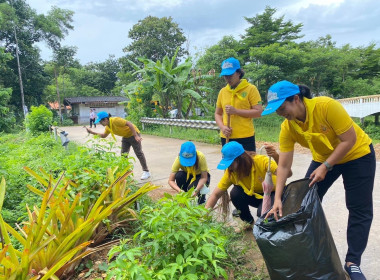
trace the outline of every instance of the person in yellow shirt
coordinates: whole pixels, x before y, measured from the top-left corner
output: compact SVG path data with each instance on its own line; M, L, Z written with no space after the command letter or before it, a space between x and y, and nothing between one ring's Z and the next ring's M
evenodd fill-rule
M231 141L235 141L243 145L244 149L248 151L256 151L255 138L255 132L253 122L253 118L259 118L262 112L261 97L256 87L248 82L246 79L242 79L244 75L244 71L241 69L239 61L235 58L231 57L221 63L222 70L220 76L223 76L227 83L226 87L222 88L219 92L216 105L215 118L216 123L220 129L220 133L222 146L226 143L226 137Z
M110 133L116 141L115 135L122 136L122 142L121 155L128 155L131 145L142 167L143 172L141 178L143 180L147 179L151 176L147 165L145 156L143 152L141 143L142 139L139 129L132 123L122 118L118 117L112 117L108 112L102 111L97 114L97 119L94 124L100 123L105 127L105 131L101 133L100 132L96 132L86 127L87 132L94 135L98 135L102 138L106 138Z
M294 151L294 144L298 143L302 146L310 149L312 154L312 161L305 177L311 179L310 187L317 182L318 188L318 194L321 200L337 178L342 175L346 198L346 206L349 212L347 231L348 250L346 256L344 268L353 280L359 280L366 279L360 269L361 257L366 247L373 217L373 200L372 196L376 164L375 154L371 140L365 132L353 121L340 103L330 97L311 97L310 89L302 85L296 85L288 81L282 81L270 86L268 93L268 104L262 114L263 116L274 112L286 119L282 122L279 140L280 144L280 150L275 199L273 207L266 217L273 214L276 220L282 215L282 208L281 197L285 183L287 171L292 167Z
M182 191L186 192L192 188L194 188L193 196L198 195L198 204L204 204L206 200L206 196L205 193L210 183L211 178L209 172L206 159L204 155L201 151L197 150L193 142L187 141L182 144L180 151L179 156L177 156L173 164L171 169L171 173L169 177L168 183L172 188L178 192Z
M206 208L214 208L217 202L232 184L234 186L230 193L231 201L238 211L241 220L247 223L246 229L252 229L254 219L248 207L251 206L257 208L257 216L261 216L262 201L264 194L262 186L269 164L269 157L246 152L241 144L235 141L231 141L222 147L222 159L216 168L226 171L216 187L211 194L205 205ZM275 185L276 178L278 154L272 145L266 145L267 153L276 161L271 163L270 168L272 175L272 180ZM264 195L270 195L273 203L274 195L274 188L272 192ZM290 171L289 176L292 176Z

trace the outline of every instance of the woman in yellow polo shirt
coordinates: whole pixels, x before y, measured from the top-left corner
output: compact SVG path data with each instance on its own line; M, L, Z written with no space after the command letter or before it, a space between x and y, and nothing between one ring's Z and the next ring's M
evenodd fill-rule
M233 204L239 212L240 219L247 223L246 229L252 229L254 219L248 207L251 206L257 208L257 216L261 216L262 198L265 195L270 195L273 203L274 194L274 190L270 193L264 194L262 186L269 164L269 160L268 156L260 155L253 153L248 154L240 143L232 141L223 146L222 152L223 157L217 168L226 171L216 187L213 191L206 203L206 208L213 208L219 199L228 189L232 184L234 186L230 193L230 197ZM267 153L271 155L275 161L271 163L270 168L274 185L276 182L276 176L278 154L272 145L266 146ZM291 172L287 175L291 176Z
M261 97L256 87L243 78L244 74L239 62L236 58L230 57L221 63L222 70L220 76L223 76L227 83L226 87L222 88L219 93L217 100L215 115L215 120L220 130L222 146L226 143L226 137L231 141L235 141L243 145L244 149L248 151L256 151L255 138L255 132L253 122L253 118L259 118L262 112ZM230 123L228 123L228 118L230 118Z
M98 135L102 138L106 138L110 133L116 141L115 135L122 136L122 143L121 154L126 155L129 153L131 145L142 167L143 172L141 178L143 180L147 179L151 176L146 162L145 156L143 152L141 143L142 139L139 129L132 123L122 118L118 117L111 117L111 115L104 111L102 111L97 114L97 119L95 122L95 124L99 123L106 127L103 133L96 132L86 127L87 132L91 134Z
M168 184L175 190L179 192L184 191L186 192L190 189L194 187L194 191L193 196L198 195L198 204L202 204L206 202L205 194L202 194L208 187L210 183L210 176L208 168L206 159L204 155L201 151L197 150L193 142L187 141L181 145L179 156L175 160L172 166L171 173L169 177Z
M266 115L275 112L286 119L282 122L279 140L280 144L280 154L277 175L277 185L274 204L272 209L266 216L273 214L276 220L282 213L281 197L285 183L287 171L291 168L294 151L294 146L296 142L305 147L310 149L312 154L312 161L305 176L311 179L311 185L318 182L318 194L321 200L325 194L337 178L342 175L346 198L346 206L349 212L347 231L348 252L347 252L344 267L352 279L365 279L360 269L361 258L366 246L373 216L373 200L372 196L376 164L375 153L369 137L351 118L339 102L329 97L319 97L311 98L310 89L305 86L299 86L286 81L281 81L271 86L268 92L268 103L262 115Z

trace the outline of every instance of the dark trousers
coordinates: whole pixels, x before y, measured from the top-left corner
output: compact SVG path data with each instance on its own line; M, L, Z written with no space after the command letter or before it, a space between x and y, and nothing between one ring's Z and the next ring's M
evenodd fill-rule
M193 181L190 185L190 182L193 177L191 174L187 180L187 173L184 171L178 171L175 176L175 179L176 183L181 189L182 190L186 192L193 187L196 188L201 177L201 174L197 175L195 181ZM198 194L198 204L204 204L206 200L206 195ZM207 178L206 185L209 186L211 177L209 173L207 173Z
M255 153L256 149L255 140L255 136L250 136L252 137L240 138L229 139L229 142L234 141L239 143L243 146L244 150L249 151L254 151ZM221 142L223 147L226 143L226 138L221 137Z
M246 194L241 186L235 185L234 186L230 193L230 197L232 202L236 209L240 211L239 215L240 219L248 223L252 223L254 222L254 218L251 214L249 207L250 206L257 208L257 216L260 217L262 213L261 212L263 199L258 199L254 196L250 196ZM274 200L274 196L275 192L273 191L271 194L271 203L273 206Z
M93 124L96 129L95 118L90 118L90 127L91 129Z
M342 174L345 193L346 206L349 212L347 231L347 236L348 250L345 261L354 263L360 265L361 261L361 257L366 247L373 217L373 200L372 195L373 191L376 163L375 153L372 144L370 145L371 153L360 158L343 164L336 164L332 170L327 173L324 180L317 183L318 187L318 194L321 200L331 186L338 177ZM312 161L306 174L307 179L313 171L322 164L318 162Z
M126 138L127 137L122 137L122 143L121 154L124 155L128 155L130 150L131 145L142 167L142 170L145 171L149 171L147 165L145 156L142 150L142 147L141 142L137 142L134 136L133 136Z

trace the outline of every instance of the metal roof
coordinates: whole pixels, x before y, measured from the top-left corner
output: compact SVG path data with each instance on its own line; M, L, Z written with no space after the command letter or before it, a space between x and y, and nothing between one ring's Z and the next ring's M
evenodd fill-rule
M110 102L115 103L124 101L128 101L129 99L125 97L119 96L98 96L94 97L75 97L65 98L64 101L65 104L88 103L99 103Z

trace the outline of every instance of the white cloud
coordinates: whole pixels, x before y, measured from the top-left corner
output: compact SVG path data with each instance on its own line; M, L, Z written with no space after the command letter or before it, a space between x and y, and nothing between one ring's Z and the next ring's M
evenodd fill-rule
M73 45L78 47L78 57L83 64L92 61L102 61L108 58L109 54L113 54L119 57L123 55L122 49L129 44L128 31L139 21L149 15L160 17L172 17L173 19L190 39L190 51L194 52L194 48L201 49L215 44L226 35L231 35L238 39L240 35L244 34L248 25L244 17L252 17L264 11L266 5L277 9L277 16L284 16L285 20L291 20L295 23L303 23L304 27L301 33L305 35L304 40L315 40L328 34L332 35L332 39L340 45L348 43L354 46L365 45L380 38L380 6L376 0L274 0L261 1L243 0L233 3L229 0L145 0L141 1L129 0L96 0L92 1L74 0L27 0L31 7L42 13L46 13L52 5L75 11L74 20L75 31L71 31L63 43L65 45ZM45 55L45 59L51 58Z

